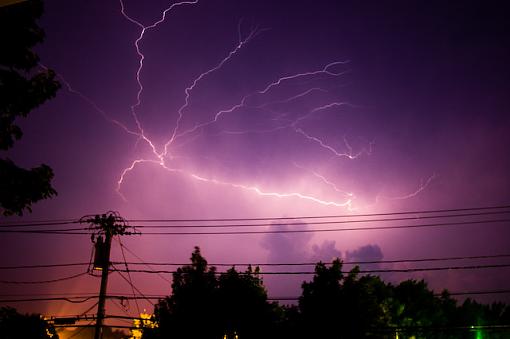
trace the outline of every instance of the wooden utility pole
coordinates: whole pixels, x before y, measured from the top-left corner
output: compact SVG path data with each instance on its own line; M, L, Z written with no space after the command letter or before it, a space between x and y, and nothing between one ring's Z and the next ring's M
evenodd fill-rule
M110 266L110 254L112 238L116 235L124 235L133 234L134 232L127 231L128 226L125 220L116 212L109 212L105 214L92 216L88 216L81 218L80 222L86 222L90 224L93 231L92 236L92 240L95 244L95 248L94 269L101 270L101 280L98 304L95 331L94 339L102 339L103 325L105 317L105 308L107 293L107 285Z
M107 287L108 277L110 262L110 253L112 237L110 232L105 232L105 239L103 245L103 252L104 258L101 258L101 271L102 269L101 280L99 298L98 303L96 323L94 339L102 339L102 328L105 315L105 307Z

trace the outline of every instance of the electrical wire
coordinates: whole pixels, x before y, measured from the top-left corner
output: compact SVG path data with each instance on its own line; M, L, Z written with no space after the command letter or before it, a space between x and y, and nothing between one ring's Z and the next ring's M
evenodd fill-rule
M373 327L367 328L367 330L376 331L381 331L394 333L397 332L401 333L402 332L425 331L430 332L441 332L455 330L459 330L476 331L474 330L509 331L510 329L510 324L502 324L500 325L483 325L461 326L444 326L440 327L430 326L414 326L392 327ZM78 325L52 325L56 328L74 327L78 328L83 327L93 327L96 325ZM103 325L103 327L113 328L128 329L135 329L137 328L132 326L118 325Z
M0 266L0 270L24 269L47 268L68 267L77 266L85 266L90 264L88 263L82 262L80 263L73 263L53 264L46 264L30 265L10 266Z
M82 324L75 324L71 325L53 325L53 327L58 328L67 328L71 327L76 328L89 327L94 327L97 325L93 324L86 324L80 325ZM102 327L107 328L111 328L130 329L134 329L136 328L132 326L118 325L107 325L103 324Z
M356 214L327 215L309 216L279 217L244 218L224 218L194 219L128 219L127 222L139 222L143 223L162 222L174 223L175 222L225 222L248 221L290 220L313 219L352 218L366 218L397 215L423 214L442 213L451 213L471 211L484 211L509 209L510 205L500 205L496 206L472 207L449 209L421 210L396 212L378 213ZM80 223L82 218L75 219L30 221L6 224L0 225L0 228L11 227L22 227L41 226L62 225L75 224ZM480 212L480 214L487 213L497 213L495 212ZM412 217L416 219L421 217ZM455 214L451 216L456 216Z
M30 302L51 301L65 301L71 303L82 303L98 298L97 294L96 296L84 297L75 297L77 298L69 297L60 297L38 298L28 298L8 299L4 299L0 300L0 303L17 302ZM80 298L82 299L77 299Z
M441 228L453 226L462 226L480 224L484 224L503 223L510 222L510 219L495 219L491 220L469 221L443 223L433 223L429 224L407 225L379 226L375 226L356 228L339 228L317 229L284 230L274 230L252 231L231 231L209 232L208 231L202 232L144 232L140 235L171 235L175 236L198 235L243 235L266 234L302 233L340 232L347 231L369 231L378 230L401 229L433 228Z
M139 263L130 263L128 264L135 265L143 265L154 271L154 268L150 266L150 264L145 263L143 260L132 251L124 245L125 244L120 243L121 247L122 248L126 249L128 252L140 261ZM171 284L172 282L161 274L158 274L158 276L166 282L170 283ZM181 266L180 264L179 266Z
M126 273L127 271L128 279L129 279L133 295L135 295L134 285L132 281L131 274L130 275L128 264L125 255L123 245L121 241L120 237L115 238L117 239L120 245L121 251L123 257ZM135 303L138 314L140 314L140 309L137 300L135 300Z
M54 283L74 279L82 276L87 275L87 272L84 272L73 275L49 280L37 281L12 281L0 280L1 285L2 284L35 284Z
M10 230L0 229L0 233L38 233L45 234L43 233L56 234L66 234L69 232L82 231L86 231L91 229L89 228L85 228L81 227L83 228L76 228L56 229L34 230L23 230L25 229L19 230L18 229ZM68 233L71 234L82 234L80 233ZM85 234L89 234L91 233L87 233Z
M0 228L13 227L23 227L44 226L51 226L64 225L75 224L79 223L79 220L78 220L72 219L74 220L51 220L37 221L31 222L27 221L23 222L15 223L0 224Z
M342 264L347 265L376 264L398 263L438 261L449 261L468 260L481 259L504 258L509 258L510 254L499 254L495 255L487 255L469 256L441 257L430 258L408 259L380 260L349 261L342 261ZM293 266L315 266L317 262L286 263L237 263L208 263L209 266L225 267L240 266ZM172 263L152 262L146 263L134 262L130 262L129 265L143 265L166 266L185 266L190 264L188 263ZM332 262L322 262L325 264L332 264Z
M407 229L430 228L444 228L454 226L461 226L481 224L505 223L510 222L510 219L491 219L487 220L464 221L454 222L445 222L425 224L402 225L379 226L339 228L313 229L270 230L254 231L227 231L211 232L207 231L199 232L144 232L139 235L152 236L159 236L163 235L176 236L205 235L244 235L267 234L301 233L314 233L333 232L356 231L391 230L392 229ZM0 230L0 233L13 233L36 234L49 234L72 235L90 235L90 232L77 232L70 230L63 231L61 230Z
M510 254L497 254L493 255L460 256L444 257L416 258L385 260L374 260L352 261L341 261L345 265L376 264L398 263L417 262L453 261L464 260L487 259L506 258L510 258ZM318 262L272 263L247 263L233 262L231 263L209 263L209 266L225 267L240 266L315 266ZM8 270L29 269L46 268L63 267L82 266L89 265L89 263L83 262L81 263L42 264L36 265L2 266L0 266L0 270ZM142 265L154 270L153 266L185 266L191 263L145 262L133 252L123 244L122 245L126 250L141 261L139 262L126 262L130 265ZM122 264L125 262L114 262L112 264ZM165 281L170 283L172 282L165 278ZM331 264L331 262L324 262L324 264Z
M302 221L286 223L269 223L247 224L233 224L211 225L135 225L132 227L141 228L234 228L257 227L270 227L287 226L320 225L346 224L357 223L379 223L384 222L407 221L413 220L417 221L425 219L453 218L497 215L506 214L510 214L510 211L498 211L494 212L472 213L449 215L441 215L406 217L393 218L373 219L343 220L339 221L335 220L331 221L309 222L302 222Z
M510 263L506 264L498 264L476 265L459 266L437 267L414 268L396 269L372 269L360 270L359 273L407 273L429 271L459 270L478 269L501 268L510 267ZM302 275L315 274L315 271L271 271L267 272L261 271L257 274L264 275ZM137 270L135 269L130 271L133 273L144 273L153 274L162 273L173 274L178 271L162 270L155 271L151 270ZM126 271L122 269L115 269L111 271L122 272ZM348 271L342 271L343 274L351 273ZM239 272L237 273L241 275L249 273ZM218 272L218 274L225 274L228 272Z
M123 272L117 269L115 269L111 271L116 271L123 279L141 295L144 296L144 294L128 279L120 272ZM149 300L151 299L144 298L153 306L155 306L156 305Z
M93 321L92 321L87 324L87 327L84 327L80 328L77 332L68 337L68 339L71 339L77 336L81 333L88 327L90 327L94 326Z
M64 301L74 303L82 303L93 299L97 299L100 297L96 295L79 300L73 300L80 298L79 296L73 297L38 298L29 298L7 299L0 300L1 303L16 302L29 302L52 301ZM504 290L488 290L466 291L448 291L448 295L453 296L476 295L505 294L510 294L510 289ZM168 297L168 295L144 295L140 294L135 296L111 295L106 296L107 299L130 300L138 299L139 300L159 300ZM271 296L266 299L275 301L282 300L298 300L300 296ZM434 293L435 296L441 296L443 293ZM87 312L97 305L96 302Z
M473 211L478 210L509 209L510 205L497 205L499 206L474 207L451 209L424 210L381 213L341 215L308 216L280 217L245 218L235 218L189 219L127 219L128 222L218 222L241 221L257 221L284 220L307 219L338 218L343 218L370 217L374 217L396 215L423 214L453 212Z
M122 303L122 300L119 304L116 299L112 298L110 299L114 305L127 315L129 315L129 314L125 307ZM136 298L135 301L136 302L137 302ZM103 317L106 318L106 317L107 316ZM136 296L135 294L134 296Z

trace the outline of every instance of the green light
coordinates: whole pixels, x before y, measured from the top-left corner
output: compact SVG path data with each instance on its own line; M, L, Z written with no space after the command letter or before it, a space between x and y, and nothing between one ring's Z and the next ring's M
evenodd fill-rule
M469 327L472 329L475 329L475 339L483 339L483 334L482 330L477 328L478 326L474 327L476 326L473 325Z

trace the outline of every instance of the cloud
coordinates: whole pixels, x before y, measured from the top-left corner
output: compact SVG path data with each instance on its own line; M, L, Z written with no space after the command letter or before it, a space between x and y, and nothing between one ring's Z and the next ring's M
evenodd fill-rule
M368 245L362 246L355 250L351 251L346 251L345 261L349 262L354 261L374 261L383 259L383 254L381 249L378 245L374 244L370 244Z
M318 245L316 244L312 245L312 249L311 260L314 262L322 261L323 262L329 262L337 258L342 258L342 252L336 248L336 241L332 240L325 240L322 244Z
M316 263L320 261L325 262L330 262L336 258L341 258L345 261L375 261L380 260L384 257L381 248L375 244L370 244L359 247L351 251L345 251L345 255L337 248L335 240L325 240L321 243L312 243L313 234L309 233L269 233L264 235L260 243L261 247L267 251L267 262L272 263L301 263L305 262ZM271 296L278 297L299 296L301 293L301 285L303 281L311 281L313 274L307 275L268 275L264 276L264 284L269 288ZM300 221L298 225L285 225L275 224L271 226L270 230L308 229L310 227L305 223ZM313 272L314 265L308 266L282 266L281 270L292 272L305 271ZM365 264L359 266L363 269L376 269L380 267L380 264ZM349 270L355 265L346 265L345 269ZM269 267L262 267L262 271L272 269Z
M352 251L346 251L344 262L348 262L378 261L382 260L384 256L382 251L380 247L376 244L369 244L360 247ZM369 270L380 269L382 268L380 263L371 263L369 264L357 264L361 270ZM380 273L375 273L375 275L378 275L382 278L387 280L388 276ZM353 265L347 265L347 270L355 266Z
M309 255L308 248L313 235L310 233L267 233L260 243L262 247L268 251L268 258L269 262L276 263L300 262L308 259ZM298 222L299 224L288 225L276 224L271 226L270 230L308 229L308 225L305 223Z

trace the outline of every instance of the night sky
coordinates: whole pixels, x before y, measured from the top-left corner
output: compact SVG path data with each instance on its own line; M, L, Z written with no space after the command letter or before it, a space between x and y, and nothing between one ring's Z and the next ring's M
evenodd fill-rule
M119 1L70 1L48 0L40 24L47 34L44 43L36 47L42 64L58 72L63 87L54 98L19 122L25 135L7 155L25 168L45 163L54 168L57 197L34 205L33 213L6 221L64 219L115 210L128 219L191 219L342 215L506 205L510 202L510 66L510 22L504 1L222 1L206 0L172 6L162 22L162 13L173 4L168 1L124 1L124 16ZM510 246L509 222L452 227L342 232L198 236L136 235L122 238L126 247L145 261L186 262L196 244L210 263L310 262L339 256L346 260L464 256L508 253ZM89 262L92 245L87 235L2 234L1 265ZM434 289L447 288L455 292L509 287L510 268L385 275L393 283L408 278L425 278ZM60 283L41 285L3 285L5 294L97 293L100 279L88 276ZM93 303L46 302L13 304L21 310L57 314L81 313ZM82 268L1 272L5 280L44 280L79 273ZM266 277L270 296L297 296L303 276ZM134 284L145 294L170 294L170 284L156 275L132 274ZM128 284L112 273L109 288L110 293L132 293ZM108 303L107 313L120 313L122 306ZM116 242L111 252L115 260L123 258ZM508 295L499 295L483 300L508 299ZM137 314L133 301L125 311ZM302 230L317 227L303 221ZM152 311L152 305L142 301L139 305ZM131 253L125 253L128 261L138 261Z

